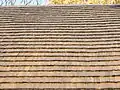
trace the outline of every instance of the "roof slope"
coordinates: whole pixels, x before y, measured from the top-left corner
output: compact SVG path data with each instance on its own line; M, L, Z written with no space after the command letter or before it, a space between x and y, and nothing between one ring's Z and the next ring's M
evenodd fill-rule
M86 6L51 6L43 7L45 6L39 7L0 7L0 88L44 88L99 88L97 89L106 88L120 88L120 8L107 6Z

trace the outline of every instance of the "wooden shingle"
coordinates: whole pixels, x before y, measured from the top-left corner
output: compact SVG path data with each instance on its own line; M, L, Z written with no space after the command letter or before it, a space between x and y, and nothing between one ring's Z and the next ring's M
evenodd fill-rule
M115 8L108 5L104 6L100 5L83 5L79 6L51 6L29 7L0 7L0 68L0 89L31 89L29 88L38 89L61 89L86 89L91 90L91 88L98 89L106 89L110 88L115 89L120 88L120 12L120 8Z

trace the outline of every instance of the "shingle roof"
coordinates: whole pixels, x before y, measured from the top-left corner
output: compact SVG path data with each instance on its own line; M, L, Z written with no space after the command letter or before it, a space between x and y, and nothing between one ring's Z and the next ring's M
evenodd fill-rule
M120 8L113 7L109 6L96 6L98 5L92 6L88 6L82 5L84 6L57 6L25 7L0 7L0 89L7 88L11 89L16 88L75 88L95 88L99 89L108 88L120 88Z

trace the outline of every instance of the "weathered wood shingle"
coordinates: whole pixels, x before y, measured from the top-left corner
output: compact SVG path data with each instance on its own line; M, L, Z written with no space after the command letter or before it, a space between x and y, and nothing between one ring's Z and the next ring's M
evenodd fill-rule
M7 89L20 88L37 88L41 89L46 88L89 88L87 89L94 88L100 89L109 88L120 88L120 8L116 8L108 6L86 6L49 6L43 7L45 6L37 7L0 7L0 89L9 88Z

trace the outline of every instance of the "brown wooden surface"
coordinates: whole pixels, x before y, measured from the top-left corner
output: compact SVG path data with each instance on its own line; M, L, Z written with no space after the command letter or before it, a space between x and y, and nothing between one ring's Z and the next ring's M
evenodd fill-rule
M58 89L67 88L83 88L89 89L94 88L99 89L116 88L120 88L120 8L116 8L108 6L48 6L46 7L43 6L39 7L0 7L0 89L29 88L37 88L41 89L50 88Z

